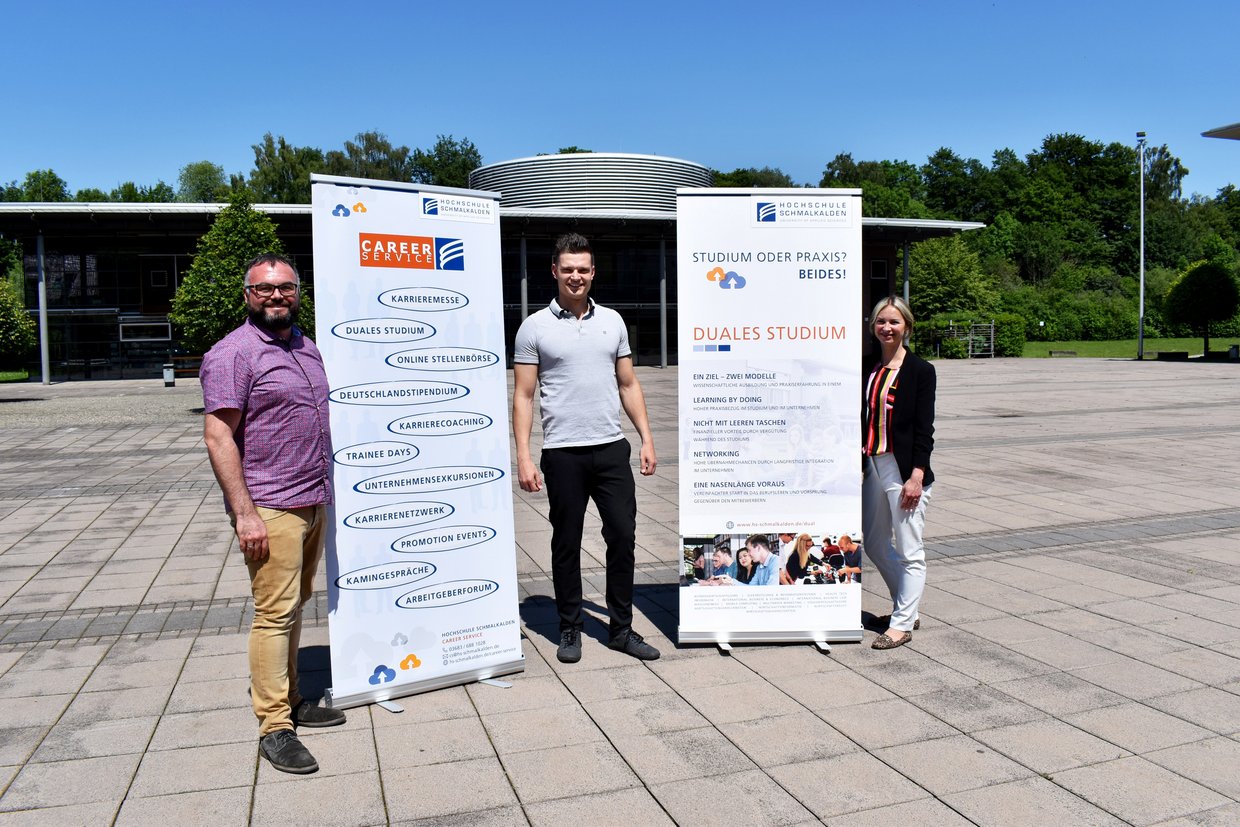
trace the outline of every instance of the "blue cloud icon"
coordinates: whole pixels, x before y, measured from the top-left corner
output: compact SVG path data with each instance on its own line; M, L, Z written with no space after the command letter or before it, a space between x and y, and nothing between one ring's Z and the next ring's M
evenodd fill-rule
M347 217L350 215L350 210L342 204L337 204L332 212L332 216Z
M369 677L368 682L372 685L378 685L390 682L394 680L396 676L395 671L381 664L375 668L373 675Z
M719 282L720 289L740 289L745 287L746 281L744 277L733 271L728 271L724 277Z

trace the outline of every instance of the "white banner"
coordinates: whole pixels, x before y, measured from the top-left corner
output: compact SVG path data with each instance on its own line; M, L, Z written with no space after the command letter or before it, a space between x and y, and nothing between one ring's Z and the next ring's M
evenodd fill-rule
M681 536L680 640L688 642L860 640L860 551L852 544L860 530L860 403L862 324L861 198L859 190L778 190L678 189L678 334L680 437L679 497Z
M324 176L312 176L316 336L330 383L335 505L331 515L327 557L333 707L353 706L522 670L517 596L502 309L498 205L495 194Z

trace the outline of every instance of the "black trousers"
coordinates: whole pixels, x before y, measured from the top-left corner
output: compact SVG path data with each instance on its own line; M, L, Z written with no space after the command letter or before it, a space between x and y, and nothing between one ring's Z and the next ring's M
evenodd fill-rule
M549 516L553 531L551 543L553 582L561 631L582 628L581 543L588 500L593 498L602 521L602 535L606 545L606 595L611 640L619 639L631 629L635 555L636 496L634 479L630 463L631 447L626 439L610 443L591 446L543 449L540 464L546 485L550 510Z

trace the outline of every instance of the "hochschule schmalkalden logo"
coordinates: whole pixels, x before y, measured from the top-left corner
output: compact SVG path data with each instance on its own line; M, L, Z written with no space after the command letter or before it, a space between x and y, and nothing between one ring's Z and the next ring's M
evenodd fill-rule
M769 202L759 202L756 204L757 218L757 222L769 223L773 223L777 221L777 216L778 208L777 204Z
M429 197L423 197L422 202L423 214L435 216L439 215L439 201L437 198Z
M462 239L371 233L359 233L359 264L364 267L375 267L409 269L432 269L454 271L463 271L465 262L465 245Z

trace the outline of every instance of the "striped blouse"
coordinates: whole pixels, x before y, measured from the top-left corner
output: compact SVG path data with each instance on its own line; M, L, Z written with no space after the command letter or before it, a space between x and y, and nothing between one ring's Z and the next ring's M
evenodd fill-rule
M892 369L881 365L875 366L867 381L866 392L866 429L864 437L864 455L873 456L891 452L892 448L890 438L894 397L893 392L897 385L898 368Z

